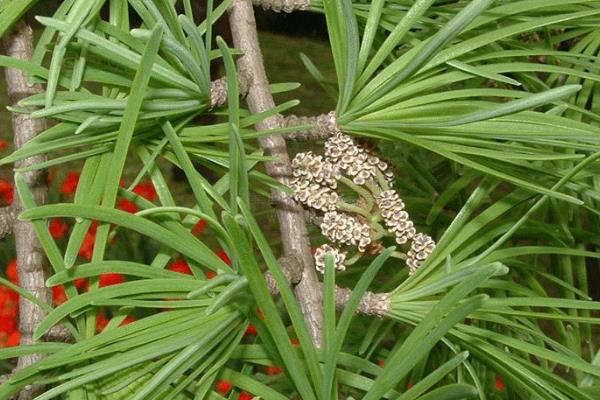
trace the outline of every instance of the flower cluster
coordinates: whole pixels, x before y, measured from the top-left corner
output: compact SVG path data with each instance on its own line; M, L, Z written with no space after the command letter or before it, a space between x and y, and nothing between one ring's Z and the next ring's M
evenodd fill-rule
M376 156L368 154L367 151L355 144L352 138L340 132L333 134L325 143L324 148L325 157L342 171L352 178L353 182L358 185L363 185L368 182L376 179L378 172L383 173L389 179L393 179L393 174L388 169L388 165Z
M381 214L385 221L386 225L391 232L394 233L397 243L401 245L407 243L409 239L413 238L416 232L413 222L410 220L409 215L405 210L405 205L404 203L395 190L391 189L382 192L375 198Z
M415 236L411 244L411 248L407 254L407 264L409 268L409 273L412 274L417 271L417 270L428 256L432 253L435 247L435 243L431 237L421 233L415 234Z
M344 263L346 259L346 253L339 250L327 244L324 244L316 249L314 256L315 260L315 265L318 272L324 273L326 265L326 254L330 253L333 257L333 261L335 269L339 271L344 271L345 267Z
M394 175L387 163L358 144L349 136L338 130L325 141L323 155L318 155L310 151L298 153L292 161L292 177L290 185L294 191L294 198L315 215L322 234L330 242L316 249L314 256L317 271L324 272L325 266L325 254L329 252L334 256L336 269L342 271L365 253L375 254L383 248L379 241L386 236L392 236L399 245L412 244L406 256L409 273L414 273L433 250L435 243L428 235L418 234L401 198L393 188ZM347 191L354 192L354 195L347 195Z
M323 235L333 242L349 245L356 246L359 252L364 252L367 246L371 243L370 228L368 224L361 223L357 218L349 214L336 211L331 211L324 214L323 220L320 226Z
M17 346L20 342L20 333L17 325L19 306L19 294L12 289L6 286L0 286L0 347L10 347ZM8 265L5 272L6 278L17 286L19 282L18 277L16 260L12 260Z
M290 184L294 191L296 200L314 209L326 212L335 210L337 202L339 198L338 194L334 191L337 187L337 182L340 176L339 169L333 164L324 160L322 156L315 156L311 151L304 153L300 153L292 160L293 178Z

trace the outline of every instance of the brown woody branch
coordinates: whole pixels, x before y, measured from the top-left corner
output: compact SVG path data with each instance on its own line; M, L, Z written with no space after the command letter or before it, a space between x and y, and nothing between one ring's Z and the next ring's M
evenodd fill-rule
M310 125L311 127L307 129L302 129L297 131L287 132L284 136L285 140L302 141L308 141L325 140L339 130L334 112L333 112L312 117L304 117L293 115L288 116L284 118L282 126L290 128L295 126Z
M12 233L15 221L15 216L14 211L12 207L4 207L0 209L0 240Z
M304 219L304 210L282 191L273 190L272 199L277 206L277 212L284 255L298 258L302 266L302 278L295 287L295 292L314 343L319 347L322 342L322 294L311 254L308 233ZM245 54L237 60L238 71L251 77L247 98L247 103L252 113L260 113L271 109L275 106L264 67L263 59L259 44L253 7L250 0L234 0L229 10L229 18L234 46ZM259 143L267 155L274 157L275 161L265 163L267 173L287 185L292 171L285 141L279 134L259 138ZM276 116L265 119L256 125L257 130L275 129L281 127L281 117Z
M50 303L51 299L51 292L45 287L44 254L33 228L31 222L15 220L14 229L19 285L24 289L43 301ZM33 51L33 34L31 29L26 23L22 22L17 23L13 30L3 38L3 45L8 56L20 60L27 61L31 59ZM46 312L35 304L21 297L20 303L19 324L22 344L33 344L33 332L45 316ZM18 149L46 128L44 121L31 119L28 114L13 113L12 118L15 148ZM11 104L16 104L22 99L42 91L39 85L28 86L27 75L19 70L7 68L6 73L7 93ZM45 177L41 171L32 171L22 174L24 180L31 189L35 201L39 204L44 204L46 191ZM44 385L34 384L26 387L17 397L21 400L28 400L43 392ZM42 355L27 355L19 358L16 369L20 370L40 360ZM35 156L16 162L15 169L24 168L44 161L44 156ZM17 215L23 210L21 201L16 195L11 215Z
M391 297L389 293L375 293L367 291L363 296L359 304L357 312L364 315L383 317L387 316L391 308ZM295 285L302 279L302 266L297 258L293 257L282 257L279 260L283 272L289 284ZM352 291L351 289L338 287L336 286L335 296L336 308L343 311L349 301ZM275 281L270 272L265 273L265 279L271 293L275 296L280 292ZM322 291L322 284L320 288Z
M291 115L282 118L280 124L281 127L291 128L297 126L311 126L308 128L304 128L283 134L283 138L287 140L300 141L313 141L326 139L339 130L336 122L335 113L331 112L326 114L310 117ZM227 102L228 94L226 76L216 80L211 83L211 108L221 107ZM238 80L241 98L246 97L251 82L251 78L246 71L238 71Z
M281 12L290 13L298 10L305 11L310 9L310 0L252 0L253 4L257 6L261 6L265 10L270 10L276 12Z

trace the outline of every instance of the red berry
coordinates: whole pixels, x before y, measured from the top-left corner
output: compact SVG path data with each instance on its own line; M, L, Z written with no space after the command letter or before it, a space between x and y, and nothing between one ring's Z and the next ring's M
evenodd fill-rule
M6 271L5 273L7 278L13 283L17 286L19 284L19 280L17 267L17 263L16 259L12 259L7 266Z
M407 383L406 387L407 389L411 389L413 387L413 383L412 380L409 380Z
M188 263L184 260L180 259L175 261L168 266L168 269L174 272L179 272L179 273L191 275L193 273L192 272Z
M293 347L299 347L300 344L298 339L294 338L292 338L290 339L290 343L291 343Z
M221 380L216 383L216 388L219 393L224 396L227 395L232 388L232 386L231 382L225 380Z
M385 360L383 359L378 359L377 362L378 365L383 368L385 365Z
M8 141L4 139L0 139L0 151L2 151L8 148L9 144Z
M115 273L108 273L104 274L101 274L99 278L99 287L104 287L122 283L125 282L125 278L123 274Z
M271 376L275 376L281 374L282 372L282 368L275 366L267 366L265 369L267 375Z
M239 400L251 400L255 397L254 396L244 391L243 391L239 394L238 399Z
M118 208L123 211L134 214L135 213L139 210L138 206L133 202L127 199L120 199L118 203Z
M68 232L69 228L68 224L64 223L60 218L55 218L50 221L49 229L51 236L55 239L60 239L64 237L67 232Z
M155 189L152 183L150 182L143 182L138 184L138 185L134 187L133 192L146 199L150 201L153 201L157 199L157 194Z
M251 324L250 323L246 329L245 334L246 336L253 335L257 335L257 330L255 326Z
M77 188L80 176L78 172L69 172L65 178L60 188L60 192L66 195L70 195L74 194Z

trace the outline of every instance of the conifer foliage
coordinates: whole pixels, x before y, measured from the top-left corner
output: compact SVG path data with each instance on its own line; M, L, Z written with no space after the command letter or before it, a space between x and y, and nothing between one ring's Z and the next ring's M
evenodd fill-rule
M0 179L0 199L9 207L18 194L24 210L17 218L32 223L52 271L46 283L54 295L51 305L20 287L16 261L8 264L0 289L0 357L9 367L16 358L34 354L44 355L34 364L11 372L0 386L0 399L8 399L35 384L45 388L35 399L180 400L206 399L401 400L500 399L591 400L600 398L599 303L593 299L600 244L600 62L600 0L416 0L206 1L206 15L198 15L190 0L62 0L51 15L35 15L40 32L30 62L0 55L0 66L22 70L44 90L9 107L10 112L53 121L49 128L0 160L3 166L41 154L48 159L15 172L14 183ZM336 108L325 115L286 119L298 102L294 100L256 111L256 93L294 92L296 83L262 83L255 71L236 67L255 54L214 34L216 23L227 18L233 30L254 18L236 19L252 3L277 11L309 10L324 15L337 79L326 78L315 62L302 54L302 61L326 93L337 98ZM46 312L27 343L19 344L19 298L33 302ZM0 36L5 35L37 1L0 0ZM37 204L24 174L33 170L63 171L51 180L48 204ZM272 226L271 213L284 220L294 213L307 220L309 238L295 238ZM289 155L273 152L271 138L308 140L304 150ZM310 241L312 256L303 258L298 248ZM66 332L66 341L52 339L57 326ZM272 194L286 203L264 207ZM171 180L172 170L182 171L183 182ZM307 302L306 289L319 304ZM219 65L225 76L213 79Z

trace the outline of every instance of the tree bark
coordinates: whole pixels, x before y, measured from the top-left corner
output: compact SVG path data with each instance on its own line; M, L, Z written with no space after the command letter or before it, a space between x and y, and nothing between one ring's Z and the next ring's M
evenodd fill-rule
M322 342L322 295L310 249L309 237L304 219L304 210L282 191L273 191L272 198L277 207L277 214L279 222L284 256L295 256L302 263L302 278L294 289L313 341L319 347ZM272 109L275 105L270 91L259 44L253 7L251 0L234 0L229 10L229 18L234 46L245 54L238 60L238 71L248 76L250 80L246 99L251 113L257 113ZM259 143L268 155L275 157L277 161L266 163L266 173L287 185L292 171L285 141L279 134L259 138ZM275 129L281 126L281 117L271 117L256 125L257 130Z
M253 0L253 3L258 6L260 6L265 10L271 10L275 12L281 12L290 13L297 10L304 11L310 9L310 0Z
M19 279L19 283L21 287L47 303L51 302L51 291L45 287L44 254L31 223L17 220L14 225L14 229ZM27 61L31 59L33 50L33 36L31 28L25 22L19 22L10 33L5 36L3 43L7 55L13 58ZM19 324L22 345L33 343L33 332L37 326L46 314L42 309L21 297L20 303ZM28 86L27 75L19 70L7 68L6 73L7 93L11 104L16 104L23 98L41 92L40 85ZM26 114L13 113L12 122L15 148L18 149L44 129L46 124L41 120L34 120ZM44 174L39 171L33 171L22 174L24 179L31 189L37 204L44 204L47 189ZM43 385L30 385L20 393L18 399L23 400L30 399L43 392ZM18 358L17 371L36 362L42 357L39 355L29 355ZM23 168L43 161L46 157L40 156L34 156L15 163L15 168ZM15 196L13 206L14 216L22 211L22 204L18 196Z

